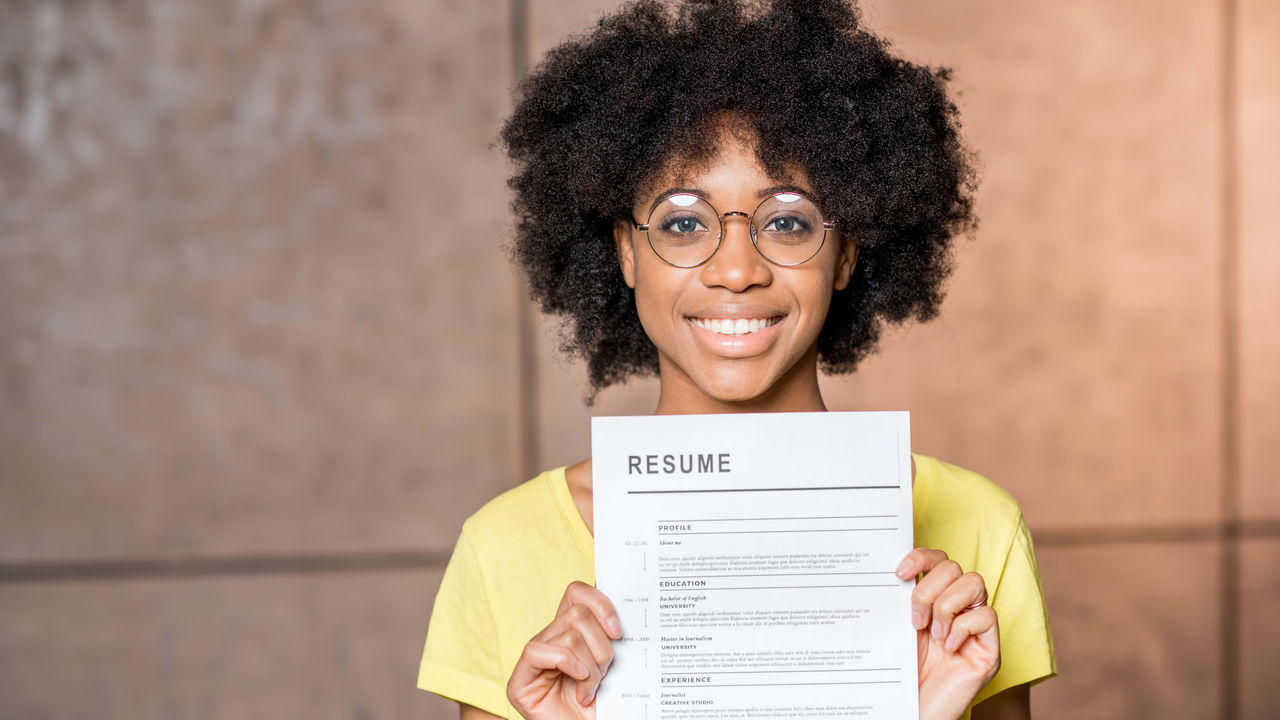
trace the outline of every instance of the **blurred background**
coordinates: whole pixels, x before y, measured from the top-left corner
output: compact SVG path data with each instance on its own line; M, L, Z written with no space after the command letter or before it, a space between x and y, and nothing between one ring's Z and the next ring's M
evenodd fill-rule
M0 0L0 718L454 718L457 707L413 687L434 592L462 520L487 499L542 469L578 461L588 452L588 415L651 412L655 382L606 391L593 411L583 406L584 368L558 356L554 332L529 307L502 248L510 233L504 158L493 145L515 81L552 44L591 25L610 4L599 0L283 0L107 2ZM1280 4L1271 0L880 0L864 3L864 22L915 61L952 67L967 138L981 163L980 230L963 242L942 318L893 334L855 376L824 382L832 409L910 409L916 450L983 472L1019 498L1036 538L1062 674L1032 691L1037 718L1273 718L1280 715L1280 486L1268 473L1280 464L1280 218Z

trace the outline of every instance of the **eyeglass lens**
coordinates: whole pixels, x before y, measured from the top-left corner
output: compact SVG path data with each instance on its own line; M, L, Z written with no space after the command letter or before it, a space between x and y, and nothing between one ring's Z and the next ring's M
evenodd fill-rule
M655 252L666 262L681 267L692 267L707 261L717 249L724 233L721 214L704 199L689 194L675 194L664 199L651 213L648 224L649 241ZM750 219L750 235L758 251L769 260L780 265L797 265L813 257L821 247L825 236L824 218L814 203L804 195L789 192L776 194L765 199L755 210Z

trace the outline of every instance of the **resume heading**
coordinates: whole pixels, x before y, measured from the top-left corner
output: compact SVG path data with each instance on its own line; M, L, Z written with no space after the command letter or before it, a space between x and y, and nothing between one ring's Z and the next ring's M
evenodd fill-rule
M684 453L682 454L668 454L628 455L628 475L691 474L730 473L730 453Z

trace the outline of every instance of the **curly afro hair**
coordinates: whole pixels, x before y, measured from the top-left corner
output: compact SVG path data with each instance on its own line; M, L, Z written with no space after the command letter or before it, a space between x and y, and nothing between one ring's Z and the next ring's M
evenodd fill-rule
M673 8L652 0L640 0L601 20L596 28L551 50L520 87L518 103L500 135L517 167L510 181L516 218L515 257L528 276L531 292L543 312L564 318L562 350L587 360L591 399L600 388L658 370L658 353L641 326L631 289L623 281L613 239L614 221L629 217L636 192L672 161L695 163L714 154L719 131L716 119L731 113L755 132L759 162L774 177L795 166L805 170L824 210L859 247L858 261L848 288L836 293L818 341L820 367L828 373L848 373L875 348L884 323L936 317L951 264L951 239L973 227L974 174L958 134L958 112L943 88L949 71L922 67L890 55L885 41L859 28L857 8L837 0L777 0L763 5L735 0L688 0Z

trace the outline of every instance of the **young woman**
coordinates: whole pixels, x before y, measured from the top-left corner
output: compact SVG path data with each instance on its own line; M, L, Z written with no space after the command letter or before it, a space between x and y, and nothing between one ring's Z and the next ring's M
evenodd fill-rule
M567 350L586 357L593 391L637 374L656 372L661 380L657 413L826 411L817 381L817 368L846 373L872 350L883 322L931 318L938 310L953 236L972 225L969 167L958 139L956 113L941 84L945 76L890 56L883 42L858 28L855 10L840 2L779 0L764 8L723 0L668 7L644 1L631 5L583 36L555 49L529 79L502 135L516 164L517 257L543 310L568 319ZM435 600L418 685L460 702L463 718L595 718L594 697L612 661L611 642L623 634L608 598L594 588L591 463L589 459L541 475L491 501L466 523ZM916 548L902 560L898 575L917 578L911 615L918 637L922 718L1027 718L1030 684L1055 674L1053 651L1030 537L1014 501L982 477L924 456L912 457Z

